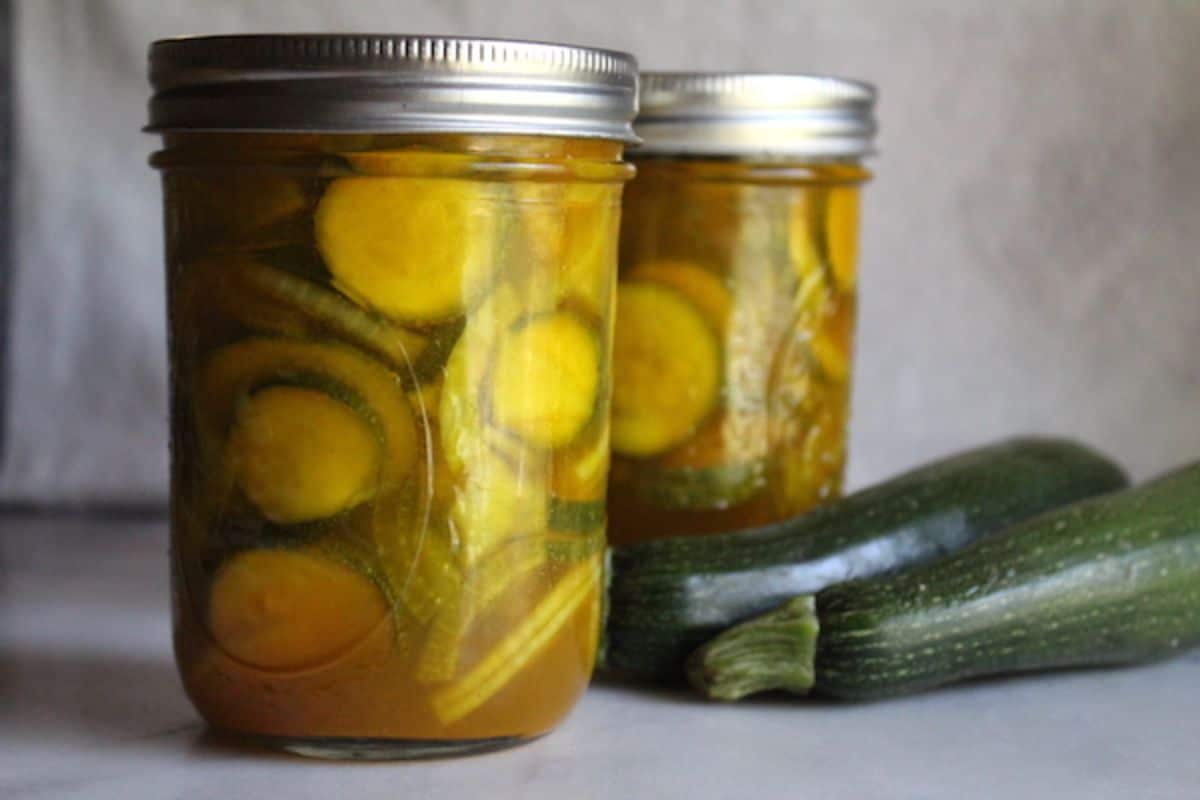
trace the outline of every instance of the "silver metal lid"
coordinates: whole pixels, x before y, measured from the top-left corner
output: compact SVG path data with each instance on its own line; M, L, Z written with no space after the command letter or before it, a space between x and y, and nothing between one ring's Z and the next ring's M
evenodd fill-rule
M395 133L446 132L556 135L637 142L630 125L637 108L637 68L632 55L606 50L536 42L435 36L322 34L318 35L253 35L181 38L156 41L149 49L150 80L155 92L149 104L149 131L161 132L177 130Z
M872 154L876 125L873 112L877 92L870 84L831 77L758 73L713 73L653 72L641 74L640 111L634 127L644 143L634 153L754 156L785 156L820 159L855 158Z

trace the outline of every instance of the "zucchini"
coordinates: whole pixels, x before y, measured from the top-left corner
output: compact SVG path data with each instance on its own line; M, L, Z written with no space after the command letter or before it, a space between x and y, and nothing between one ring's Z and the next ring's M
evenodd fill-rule
M1047 669L1130 664L1167 657L1200 642L1200 467L1198 463L1135 489L1088 500L1046 513L977 543L947 559L890 577L851 582L795 599L778 610L735 627L697 651L687 666L692 682L712 698L733 699L761 690L782 689L848 700L868 700L916 692L970 678Z
M671 288L686 298L701 311L719 333L723 335L726 330L733 307L733 296L721 278L716 273L697 264L679 260L645 261L630 270L627 277L631 280L652 282Z
M448 725L465 717L486 703L498 693L547 647L580 609L594 597L602 572L600 559L593 558L570 568L516 626L461 677L435 691L430 698L436 716Z
M267 387L251 394L239 404L226 449L226 457L245 495L269 521L285 525L324 519L372 498L381 459L375 426L353 409L327 393L313 389L286 385Z
M595 415L601 386L601 350L597 333L573 312L557 311L526 318L502 335L491 370L489 385L489 398L491 414L497 426L511 433L528 445L542 449L553 449L569 445L577 439Z
M617 454L642 458L660 454L686 441L714 411L720 399L722 360L721 343L713 326L692 302L675 290L653 282L623 281L619 286L613 350L612 447Z
M344 387L353 397L335 397L352 408L359 406L372 417L378 429L380 462L377 477L377 489L382 492L402 485L414 470L421 447L417 427L410 405L394 375L371 359L346 346L281 338L251 338L229 345L215 352L202 367L195 393L197 428L208 457L218 464L225 451L225 441L237 423L239 407L261 387L275 383L299 383L303 385Z
M358 303L397 320L413 323L439 322L459 315L487 290L499 237L496 222L498 215L491 185L481 182L431 178L347 177L334 181L324 194L315 214L316 241L337 287Z
M388 603L379 588L369 579L345 565L314 552L282 549L259 549L240 552L223 565L214 578L209 597L208 629L215 642L231 657L250 666L271 671L292 671L320 667L345 653L374 630L388 615Z
M223 306L250 328L296 336L329 335L355 346L374 356L407 380L424 361L423 354L430 344L428 337L399 327L387 320L355 305L340 295L313 282L249 258L235 257L219 267L205 265L209 270L216 271L227 296L223 300Z
M545 529L546 509L545 457L533 457L513 438L489 425L483 414L481 385L494 351L487 337L507 331L498 320L509 318L499 305L504 296L495 294L481 305L452 352L445 370L438 415L441 450L453 486L450 492L450 516L464 563L469 566L508 538Z
M735 623L771 609L795 595L815 592L835 583L909 567L960 548L983 535L1056 506L1123 487L1127 482L1120 468L1094 451L1066 440L1022 438L976 449L914 470L792 520L748 531L714 536L661 539L618 548L612 551L608 619L602 665L613 671L641 678L678 679L687 656L693 649Z

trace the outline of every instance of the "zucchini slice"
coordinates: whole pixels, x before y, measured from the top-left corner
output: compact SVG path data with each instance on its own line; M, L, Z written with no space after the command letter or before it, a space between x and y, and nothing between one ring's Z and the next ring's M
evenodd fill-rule
M448 681L457 673L461 652L471 626L510 587L545 564L548 555L539 535L512 540L490 555L474 570L452 602L446 603L432 621L417 667L417 680L426 683Z
M215 307L246 327L257 331L297 337L332 336L366 351L407 379L425 377L430 370L422 368L427 360L423 356L430 348L430 337L398 327L386 319L365 310L317 284L242 253L191 263L184 270L184 284L187 301L184 307L196 317Z
M653 282L672 288L685 297L700 310L721 335L726 331L733 308L733 296L721 278L715 273L695 263L679 260L658 260L640 263L629 271L628 279Z
M590 600L594 601L602 571L600 558L593 558L570 569L519 624L515 627L462 677L434 692L431 701L435 714L448 725L467 716L489 701L545 649L548 644L563 630L577 611Z
M612 445L614 452L631 457L648 457L662 453L686 441L717 406L720 396L722 365L721 347L716 332L696 306L674 289L649 282L623 281L619 286L614 342L614 382L612 406Z
M194 397L199 435L216 464L238 419L239 406L257 390L270 384L288 383L345 388L352 398L337 397L354 409L359 403L377 427L379 439L376 443L379 455L376 488L380 493L402 485L413 471L420 449L417 429L410 406L396 377L372 360L343 345L277 338L250 338L225 347L215 352L202 367Z
M600 348L596 332L574 313L558 311L526 319L508 331L499 342L489 381L490 412L498 426L512 433L531 446L544 449L553 449L570 444L582 433L594 416L598 404L601 381Z
M507 538L544 529L546 488L542 457L523 450L520 442L490 426L482 413L482 381L493 351L489 338L505 328L496 321L508 317L497 298L489 298L475 313L447 362L441 393L438 431L446 464L454 481L449 512L464 563L471 565Z
M215 642L231 657L254 668L275 671L293 671L320 667L346 653L386 619L389 608L383 595L373 582L343 564L307 551L259 549L240 552L220 568L213 582L209 598L208 629Z
M455 179L417 178L351 177L334 181L325 192L315 215L316 240L337 287L357 302L396 320L418 323L435 322L458 316L482 294L491 278L495 250L498 245L497 215L489 184Z
M315 389L283 385L258 390L239 404L225 454L245 495L269 521L285 525L322 519L362 503L373 495L381 457L375 431L368 421L338 399Z

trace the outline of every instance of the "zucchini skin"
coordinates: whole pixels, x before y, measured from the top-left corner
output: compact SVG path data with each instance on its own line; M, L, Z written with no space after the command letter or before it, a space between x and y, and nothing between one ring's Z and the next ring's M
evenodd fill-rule
M1137 488L1049 512L978 543L949 558L893 577L844 584L819 593L815 604L820 628L817 639L814 692L846 700L868 700L916 692L975 677L1072 667L1118 665L1161 659L1200 642L1200 463Z
M910 567L958 550L984 535L1051 508L1127 486L1127 477L1116 464L1082 445L1063 439L1018 438L979 448L921 467L797 518L781 523L731 534L651 540L611 551L607 622L598 667L611 673L643 680L683 680L685 659L693 649L735 623L777 606L794 595L815 593L833 584Z

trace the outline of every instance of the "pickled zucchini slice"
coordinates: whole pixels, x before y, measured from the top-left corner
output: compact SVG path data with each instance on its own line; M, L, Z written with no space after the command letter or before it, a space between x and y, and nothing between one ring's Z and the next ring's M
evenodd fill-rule
M379 468L380 454L375 431L365 419L342 402L319 390L290 386L272 386L255 392L239 405L226 451L239 485L266 519L284 525L326 518L371 498Z
M282 329L280 333L328 333L373 354L401 375L407 377L430 343L428 337L402 328L349 302L339 295L316 284L250 258L235 258L227 266L227 285L244 291L244 299L230 298L227 308L233 309L244 324L254 328L263 316L261 302L271 302L282 308L291 308L299 318L296 331Z
M685 441L713 411L719 402L722 366L721 346L713 327L695 305L674 289L645 281L623 281L619 286L614 342L614 384L612 406L612 445L614 452L631 457L647 457L662 453Z
M294 671L322 666L345 654L388 616L387 601L373 582L341 563L303 550L259 550L242 551L222 566L213 580L209 601L208 629L216 644L231 657L249 666L272 671Z
M498 238L498 210L493 207L490 184L462 180L427 178L348 177L333 182L326 191L314 216L317 243L337 286L358 303L397 320L420 323L435 322L459 315L481 295L489 282Z
M226 443L238 421L239 407L257 392L273 385L293 385L325 389L371 422L375 430L378 465L375 490L383 493L402 485L411 475L421 448L412 411L396 377L386 369L351 348L342 345L278 338L251 338L229 345L215 352L202 367L194 395L199 436L212 463L220 464L226 450ZM351 429L340 416L331 412L323 414L340 433ZM308 436L321 435L321 441L328 442L340 434L311 431ZM264 471L260 481L269 482L271 476ZM280 474L281 491L288 491ZM313 405L307 394L301 402ZM281 395L295 401L296 395ZM273 400L273 408L283 405Z
M471 565L507 538L544 529L546 492L544 457L528 451L518 440L492 427L483 415L481 383L494 349L487 336L506 330L500 320L509 317L491 297L475 314L448 361L442 386L438 429L444 458L454 482L449 512L464 564Z
M445 604L431 623L417 668L417 679L426 683L447 681L453 678L457 671L463 645L472 624L509 588L547 562L548 554L539 535L512 540L487 558L474 570L452 602Z
M546 490L543 475L526 465L516 467L486 447L480 450L469 471L461 480L451 507L451 518L459 539L462 560L467 565L473 565L508 539L545 529L547 519Z
M526 319L508 332L500 341L490 377L490 406L496 424L535 448L552 449L570 444L582 433L595 414L600 386L600 348L596 332L574 313L559 311Z
M628 279L638 281L649 281L675 289L701 311L718 332L722 333L726 330L733 307L733 297L721 278L713 272L697 264L678 260L660 260L640 263L629 271Z
M436 365L435 337L402 328L314 282L270 265L256 257L244 254L231 254L192 262L185 266L174 306L181 326L204 327L203 315L218 311L253 331L297 337L332 337L349 343L377 358L411 383L426 378Z
M461 677L434 692L431 701L435 713L446 724L456 722L478 709L498 693L548 646L584 604L594 599L601 573L600 559L594 558L571 568L565 573L528 615Z

